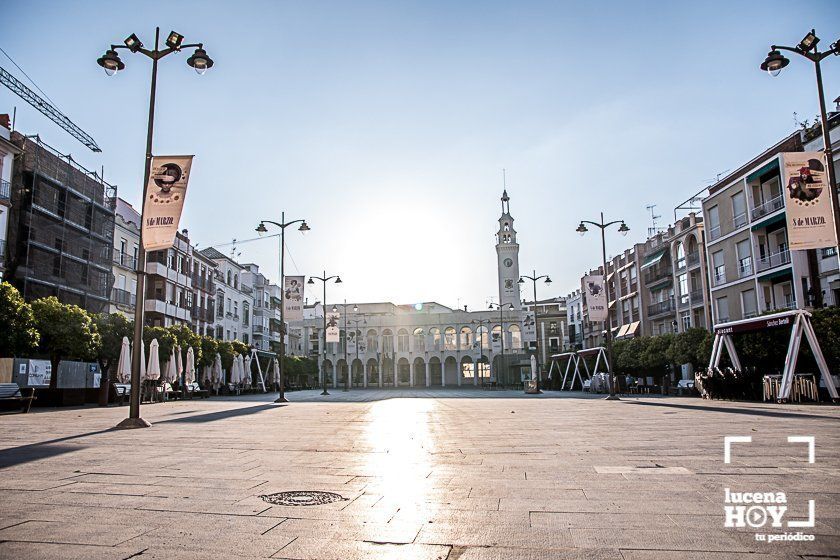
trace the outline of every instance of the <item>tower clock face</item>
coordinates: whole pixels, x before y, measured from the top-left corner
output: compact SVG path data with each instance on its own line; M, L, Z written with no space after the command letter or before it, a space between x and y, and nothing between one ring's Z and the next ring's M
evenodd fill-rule
M513 263L512 259L508 258L506 258L503 262L504 266L509 267L511 267Z

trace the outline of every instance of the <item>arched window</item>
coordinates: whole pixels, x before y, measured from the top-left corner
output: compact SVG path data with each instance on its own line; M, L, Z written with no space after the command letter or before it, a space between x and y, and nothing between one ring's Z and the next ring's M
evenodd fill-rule
M366 336L367 346L367 351L370 353L374 353L378 351L378 337L377 333L375 329L369 329Z
M507 232L508 231L510 231L510 225L508 222L504 222L503 230Z
M422 328L416 328L413 333L414 339L414 352L425 352L425 336L424 332Z
M460 349L465 350L471 348L473 340L472 337L472 331L469 327L465 326L461 328L459 341Z
M447 327L444 331L444 350L451 351L457 350L456 332L454 327Z
M508 329L510 336L510 345L511 349L522 349L522 341L521 330L518 325L510 325Z
M676 251L676 267L678 270L684 268L686 265L686 257L684 248L683 243L679 242L678 241Z
M398 332L398 352L409 352L409 335L407 329L400 329Z
M234 288L238 289L238 275L234 275Z
M479 339L481 347L486 349L489 345L489 335L487 327L482 325L476 331L476 338L480 337Z
M229 269L227 272L227 283L228 285L232 285L232 273Z
M431 343L433 351L441 351L441 337L440 330L435 327L430 328L429 333Z
M393 354L394 350L394 341L393 332L389 329L385 329L382 336L383 342L382 341L383 351L386 354Z

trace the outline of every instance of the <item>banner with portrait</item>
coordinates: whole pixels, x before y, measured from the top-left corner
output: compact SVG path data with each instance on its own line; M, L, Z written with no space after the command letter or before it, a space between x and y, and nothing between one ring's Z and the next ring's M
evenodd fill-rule
M357 341L358 334L356 330L349 326L346 334L347 340L347 351L348 355L355 356L357 350L358 340Z
M604 287L604 280L603 275L590 275L584 277L584 287L586 298L586 303L588 310L588 316L590 321L601 322L606 321L608 316L606 295Z
M143 239L143 249L147 251L167 249L173 246L184 204L193 156L156 156L152 158L150 176L144 192L142 235Z
M284 276L284 283L283 303L284 307L284 318L286 322L303 321L303 315L304 279L304 276Z
M490 335L491 345L491 349L493 353L500 353L502 345L501 332L500 330L496 330L492 330Z
M789 249L794 250L816 249L836 246L835 225L832 206L831 191L828 187L828 178L823 152L795 152L782 154L783 172L782 176L788 225L787 232Z
M340 339L340 330L339 323L340 313L336 312L329 312L326 317L327 321L326 332L326 343L338 343Z

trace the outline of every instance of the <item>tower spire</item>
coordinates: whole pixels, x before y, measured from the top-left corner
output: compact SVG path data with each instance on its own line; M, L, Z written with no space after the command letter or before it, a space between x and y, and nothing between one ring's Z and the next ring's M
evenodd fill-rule
M501 198L502 206L502 214L509 213L509 197L506 190L506 172L505 168L502 169L503 175L503 194Z

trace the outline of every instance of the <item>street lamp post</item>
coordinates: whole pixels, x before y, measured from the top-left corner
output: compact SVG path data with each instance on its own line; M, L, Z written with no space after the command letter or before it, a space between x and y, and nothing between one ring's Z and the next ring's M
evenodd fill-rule
M322 277L310 276L307 284L315 284L314 280L318 280L322 282L323 286L323 301L322 305L323 309L323 358L321 363L322 381L323 390L321 394L322 396L329 395L327 388L326 373L323 366L327 356L327 337L326 333L327 327L326 314L326 283L334 279L336 284L343 283L339 275L327 276L325 270Z
M173 52L179 52L185 48L196 48L195 53L187 59L187 64L192 67L202 76L214 64L203 48L203 43L183 45L183 36L173 31L167 36L165 49L159 49L160 27L155 27L155 46L153 50L146 49L135 33L124 40L124 45L112 45L97 61L109 77L124 69L125 65L116 51L120 49L126 49L133 53L139 53L151 59L152 65L144 176L142 188L143 192L140 213L140 230L137 262L135 263L137 279L135 297L135 310L132 360L131 365L131 382L129 416L118 424L117 428L134 428L151 427L150 423L140 417L140 385L141 351L144 320L145 294L145 267L146 255L143 246L143 222L145 203L145 189L149 180L151 169L154 120L158 61Z
M344 320L344 361L346 370L345 373L345 380L343 392L348 392L350 388L349 386L350 368L347 359L348 359L347 352L347 303L345 298L342 308ZM338 308L334 305L332 309L333 312L337 312ZM358 310L358 306L354 305L353 309L356 313ZM357 358L358 356L358 341L357 343Z
M536 391L541 392L540 387L541 375L540 352L540 338L538 330L539 325L537 320L538 316L538 307L536 286L538 281L544 279L545 285L550 285L552 282L548 275L543 275L537 276L535 269L532 276L524 275L521 276L518 281L519 284L524 284L526 279L531 280L533 284L534 312L534 327L536 335L536 351L535 356L537 368L537 380Z
M261 236L268 231L265 224L270 224L280 228L279 249L279 283L281 294L280 316L281 326L280 333L281 337L279 367L279 385L278 398L273 402L278 403L283 403L288 402L285 396L285 382L284 369L285 347L286 328L284 311L285 307L284 263L285 249L285 231L286 227L297 223L301 224L298 229L302 233L309 231L309 227L304 219L300 219L287 222L285 220L285 213L281 211L281 222L276 222L269 220L261 220L256 230Z
M506 307L511 311L515 311L515 307L512 303L507 306L491 302L489 304L489 309L497 308L500 313L500 324L501 348L500 367L504 368L505 352L505 338L504 317L503 312ZM496 383L499 383L498 378Z
M607 304L605 327L605 337L607 345L607 361L609 381L609 394L606 400L620 400L616 393L616 380L613 374L612 331L611 318L609 309L610 293L609 289L606 252L605 245L605 229L616 224L620 224L618 230L622 235L626 235L630 231L624 220L618 220L605 223L602 211L600 222L582 220L576 230L580 235L584 235L588 230L585 224L589 224L601 229L602 252L602 261L605 296Z
M813 28L796 47L773 45L764 62L760 65L760 69L766 71L772 76L776 76L791 62L778 51L783 50L795 53L804 57L814 63L817 85L823 141L827 167L827 173L835 220L835 228L836 242L840 245L840 198L837 191L838 186L833 163L833 154L828 123L821 69L821 61L831 55L840 55L840 40L833 42L827 51L821 52L817 50L818 39Z
M355 318L349 321L354 323L354 334L356 354L355 359L359 362L359 351L360 339L361 333L359 329L359 324L367 324L367 321L362 314L361 318ZM354 305L354 313L358 313L358 306ZM363 372L363 378L364 376L364 364L362 364ZM351 369L351 376L352 374L352 367Z

